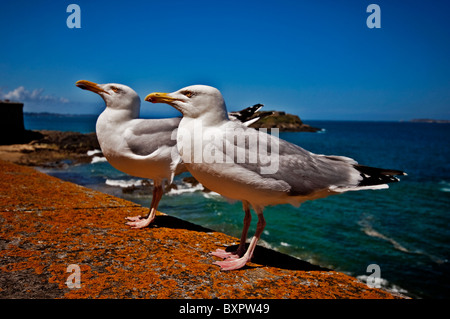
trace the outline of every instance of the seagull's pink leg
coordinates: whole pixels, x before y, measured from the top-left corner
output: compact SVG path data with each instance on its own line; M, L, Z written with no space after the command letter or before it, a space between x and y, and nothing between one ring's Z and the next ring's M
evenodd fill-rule
M263 231L266 224L261 208L253 206L258 216L258 220L257 227L255 234L250 243L249 247L246 252L242 257L237 259L235 258L230 258L223 261L213 262L220 266L222 270L232 270L239 269L245 266L246 263L250 260L252 256L257 243Z
M225 250L221 249L217 249L216 251L212 252L211 251L211 255L225 259L229 258L238 259L238 258L243 256L245 252L245 246L247 238L248 230L250 226L251 220L251 214L249 206L249 204L247 201L243 201L243 208L245 213L243 229L241 236L240 243L238 249L234 252L226 252Z
M130 217L126 217L125 219L129 221L139 221L142 219L146 219L150 216L152 207L153 207L155 202L156 196L155 197L156 191L156 185L154 185L152 197L152 200L150 206L149 212L146 217L141 216L141 215Z
M130 226L132 227L130 228L137 229L146 227L152 223L155 218L157 209L160 200L161 200L163 193L163 189L161 184L155 182L154 188L153 191L153 195L149 213L146 217L138 216L130 217L126 217L126 218L129 222L125 223Z

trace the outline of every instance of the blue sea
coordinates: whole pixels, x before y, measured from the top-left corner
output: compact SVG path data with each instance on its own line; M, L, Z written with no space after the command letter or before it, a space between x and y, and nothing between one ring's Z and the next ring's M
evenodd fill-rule
M306 123L324 129L319 133L280 133L280 137L315 153L348 156L365 165L403 170L409 175L401 177L401 182L391 184L389 189L352 192L304 203L299 209L288 205L281 205L264 209L267 225L263 234L261 244L317 265L343 272L358 278L364 282L373 273L367 269L372 263L379 266L382 287L416 298L450 298L450 124L398 122L306 121ZM189 174L182 174L175 179L178 189L172 190L163 197L159 207L160 211L209 228L239 237L242 228L243 214L241 202L230 203L215 193L203 193L200 187L192 187L181 179ZM92 164L70 165L63 168L41 169L48 174L133 201L148 207L152 198L149 192L123 192L131 185L140 185L142 180L122 173L114 169L102 157L94 157ZM26 129L48 129L66 131L94 132L96 116L79 116L31 115L25 114L25 125ZM249 234L254 232L256 222L254 218Z

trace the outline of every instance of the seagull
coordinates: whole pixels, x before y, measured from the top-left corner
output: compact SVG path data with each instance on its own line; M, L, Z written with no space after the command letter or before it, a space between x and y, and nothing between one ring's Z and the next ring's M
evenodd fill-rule
M181 118L147 119L140 119L140 99L137 93L126 85L113 83L105 84L99 84L84 80L76 81L76 86L82 89L91 91L101 96L105 102L106 108L99 116L96 123L96 133L103 155L113 167L123 172L136 177L152 179L154 181L153 194L149 212L146 217L140 216L126 217L126 224L136 229L150 225L155 218L157 208L163 194L163 182L166 180L172 183L174 176L187 171L176 149L176 132ZM248 125L253 123L255 119L248 119L263 106L259 104L235 113L243 116L238 119Z
M228 252L219 249L211 253L224 260L215 262L223 270L234 270L244 267L251 257L266 224L262 211L266 206L288 203L298 207L303 202L349 191L387 188L389 183L399 181L394 175L406 175L403 171L375 168L358 164L355 160L344 156L331 156L315 154L266 132L247 127L236 121L230 121L223 96L217 88L201 85L192 85L171 93L152 93L146 96L145 100L154 103L168 103L183 114L177 133L177 146L179 154L187 169L199 182L209 189L216 192L229 199L242 201L243 208L245 215L240 243L236 252ZM251 220L250 205L258 217L256 230L247 249L245 249L248 231ZM199 154L204 156L200 159L195 157Z

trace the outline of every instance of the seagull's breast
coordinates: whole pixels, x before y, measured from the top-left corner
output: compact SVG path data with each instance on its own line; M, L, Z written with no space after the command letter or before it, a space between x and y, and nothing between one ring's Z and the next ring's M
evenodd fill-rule
M169 179L171 175L171 153L173 150L173 146L163 146L156 148L147 154L135 154L130 148L125 137L130 124L125 121L121 123L113 123L102 113L97 120L96 129L97 137L103 154L110 164L117 169L130 175L143 178L158 179Z
M238 129L242 132L242 127L229 121L217 126L207 126L201 121L197 119L183 118L178 129L177 142L178 151L186 167L195 178L206 187L228 198L248 201L255 204L266 205L285 202L291 186L284 181L268 176L262 176L258 163L240 163L235 161L236 157L227 153L226 146L230 138L227 134L233 129ZM226 145L222 149L220 145Z

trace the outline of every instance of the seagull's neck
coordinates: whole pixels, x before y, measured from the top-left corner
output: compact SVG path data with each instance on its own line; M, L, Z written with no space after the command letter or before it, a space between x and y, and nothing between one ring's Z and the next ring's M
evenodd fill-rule
M139 110L135 110L115 109L107 108L102 112L101 117L105 119L106 121L116 123L120 123L132 120L138 118L139 118Z
M201 115L198 119L202 122L203 126L216 126L220 125L229 121L228 113L226 111L222 112L208 112Z
M179 127L190 129L202 127L202 128L211 127L218 127L223 125L229 122L229 120L227 119L216 119L212 120L201 117L193 118L184 116L180 122Z

